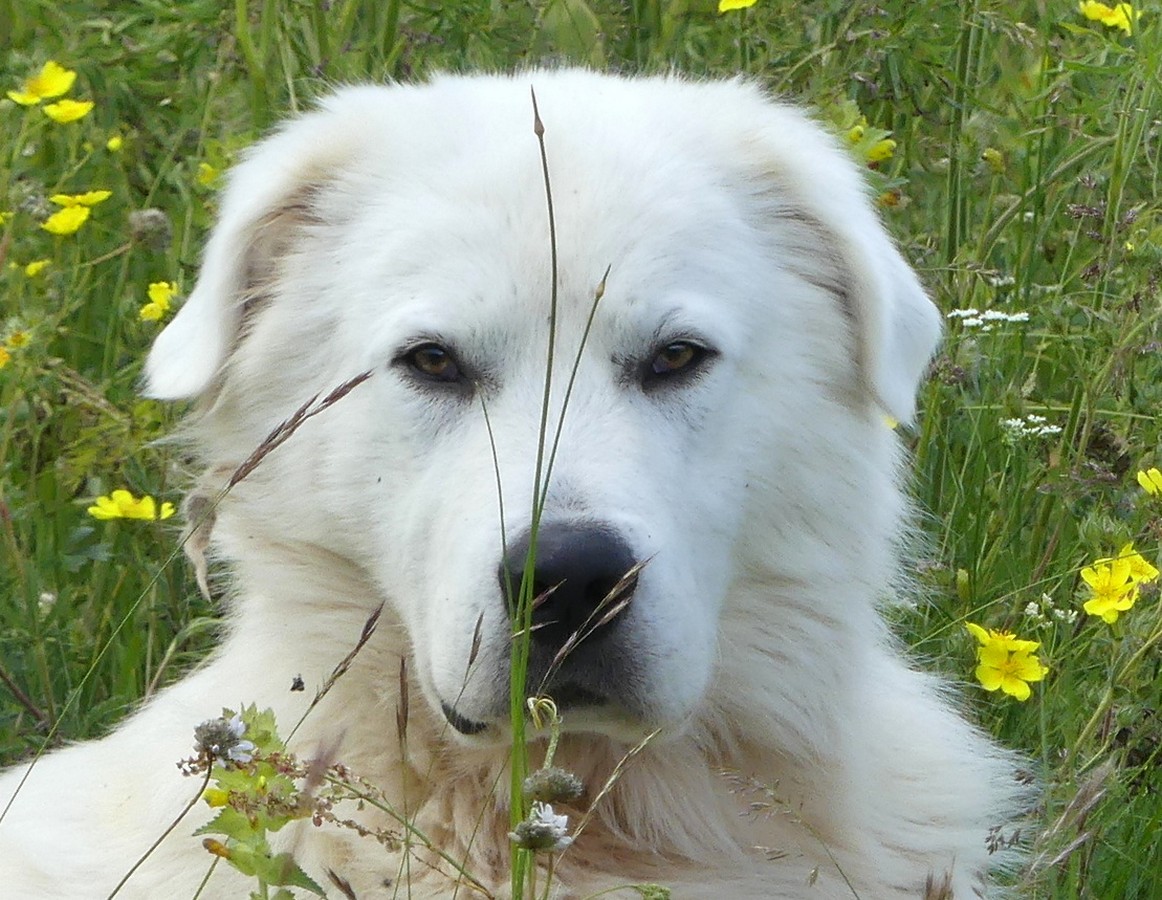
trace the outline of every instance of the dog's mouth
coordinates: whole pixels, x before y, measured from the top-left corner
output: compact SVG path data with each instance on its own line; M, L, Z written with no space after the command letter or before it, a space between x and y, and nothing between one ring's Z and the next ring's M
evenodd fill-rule
M553 688L549 695L560 710L591 709L608 705L609 698L573 682L567 682ZM463 715L453 706L445 701L441 701L441 708L446 720L461 735L472 736L480 734L490 727L489 723L475 720Z
M468 718L462 715L446 701L441 701L441 708L449 724L459 733L469 736L479 734L488 728L487 723L479 722Z

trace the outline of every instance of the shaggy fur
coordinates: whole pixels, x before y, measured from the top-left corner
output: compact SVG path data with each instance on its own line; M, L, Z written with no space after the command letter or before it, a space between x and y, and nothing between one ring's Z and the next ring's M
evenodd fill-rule
M528 88L534 87L544 126L560 253L557 359L549 422L554 430L599 281L609 271L563 420L541 529L566 536L564 556L584 574L616 551L645 562L630 604L596 639L577 648L547 686L566 702L559 762L582 776L589 792L569 814L574 824L626 752L656 727L662 733L631 761L558 867L561 898L640 880L671 885L677 898L916 898L945 881L959 900L981 895L1005 854L989 854L989 829L1012 822L1024 799L1009 757L959 714L939 681L910 667L876 611L899 583L898 550L906 518L899 442L883 415L910 422L916 387L939 338L939 316L874 215L857 169L814 123L745 83L620 78L567 70L494 77L440 77L425 85L345 88L258 145L232 174L194 293L157 341L146 366L150 395L197 401L190 427L206 497L304 400L367 370L372 376L274 450L217 507L210 548L232 577L227 628L215 656L103 739L53 753L36 766L0 829L0 882L7 897L103 897L187 802L195 786L173 764L191 754L194 725L242 702L272 707L288 729L382 602L379 630L293 740L302 757L326 752L377 784L425 833L503 897L507 880L506 735L510 623L499 580L502 508L509 547L528 531L549 324L550 248L545 192ZM331 868L362 898L453 896L452 882L419 853L404 858L350 832L303 823L276 836L320 880ZM211 814L201 803L125 885L124 898L191 897L210 861L192 830ZM244 897L248 883L220 865L201 897ZM410 677L406 754L396 732L401 658ZM416 351L436 347L457 367L424 373ZM20 769L0 779L0 804L12 794ZM574 535L601 545L578 563Z

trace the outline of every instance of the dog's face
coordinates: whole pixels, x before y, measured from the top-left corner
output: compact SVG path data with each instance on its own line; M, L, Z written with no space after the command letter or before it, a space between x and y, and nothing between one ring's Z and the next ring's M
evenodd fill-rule
M513 601L535 533L534 593L527 693L546 692L564 706L566 727L632 739L656 727L677 728L697 711L715 669L720 617L734 583L746 577L748 514L799 497L780 456L825 449L817 435L847 437L881 428L879 409L909 419L915 385L939 333L933 309L871 214L851 167L805 119L736 84L696 85L559 72L504 78L444 79L424 88L351 89L261 145L234 175L196 290L156 345L147 367L151 391L160 397L206 396L200 435L211 466L236 464L303 400L365 370L374 375L266 458L239 493L255 522L339 554L370 574L407 628L412 666L429 700L468 741L500 740L507 732ZM527 88L531 82L541 103L556 232L551 241L546 189Z

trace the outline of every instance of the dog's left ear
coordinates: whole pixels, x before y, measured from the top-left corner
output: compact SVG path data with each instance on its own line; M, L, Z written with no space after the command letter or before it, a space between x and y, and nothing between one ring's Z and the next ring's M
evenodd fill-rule
M902 257L873 207L862 175L843 150L832 146L819 150L829 150L835 164L805 179L797 192L806 216L814 221L821 240L838 266L839 294L854 327L856 357L864 383L882 410L895 420L907 424L914 422L916 394L940 341L943 321L912 268Z
M839 298L854 325L856 357L864 383L879 406L894 419L909 424L915 419L915 395L941 338L942 324L939 312L886 231L870 198L863 172L837 140L798 109L772 102L755 92L762 105L751 120L761 122L758 136L751 135L745 145L748 155L758 154L768 194L781 209L777 214L809 228L820 255L829 257L837 272Z
M853 306L859 333L859 360L865 377L879 404L888 415L904 424L911 424L915 417L915 397L940 340L943 327L939 312L928 296L915 273L896 248L873 212L869 210L864 227L857 232L838 235L849 272L853 279L849 300Z
M328 182L359 145L357 103L341 103L339 94L326 102L323 109L294 120L255 146L230 173L217 223L207 243L196 286L172 321L156 338L145 365L145 393L154 398L171 400L196 398L212 385L225 364L239 336L245 309L269 278L276 263L303 224L316 220L310 200L319 187ZM349 89L347 95L375 89Z

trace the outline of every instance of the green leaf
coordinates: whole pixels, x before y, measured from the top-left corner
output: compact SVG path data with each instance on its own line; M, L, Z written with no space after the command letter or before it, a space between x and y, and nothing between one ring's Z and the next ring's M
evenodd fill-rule
M281 853L274 856L267 855L257 862L256 875L266 884L274 886L290 886L305 889L319 896L325 896L323 889L301 869L289 853Z

